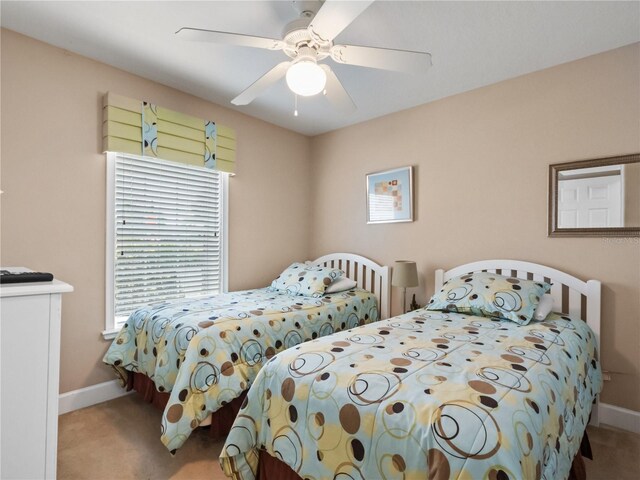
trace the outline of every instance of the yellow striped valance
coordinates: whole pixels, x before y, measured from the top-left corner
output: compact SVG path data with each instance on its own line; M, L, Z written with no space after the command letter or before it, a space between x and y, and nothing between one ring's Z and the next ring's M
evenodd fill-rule
M132 99L109 92L103 98L103 150L155 157L214 169L231 173L235 172L236 146L236 137L233 129L208 121L173 111L150 103Z

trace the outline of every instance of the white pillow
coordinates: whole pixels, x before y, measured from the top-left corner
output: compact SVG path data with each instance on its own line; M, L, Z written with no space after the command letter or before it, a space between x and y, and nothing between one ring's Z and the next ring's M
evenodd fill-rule
M325 294L342 292L343 291L349 290L357 286L357 282L346 277L339 277L330 284L325 291Z
M545 320L546 318L552 310L553 306L553 297L549 294L544 294L541 298L535 310L533 318L536 320Z

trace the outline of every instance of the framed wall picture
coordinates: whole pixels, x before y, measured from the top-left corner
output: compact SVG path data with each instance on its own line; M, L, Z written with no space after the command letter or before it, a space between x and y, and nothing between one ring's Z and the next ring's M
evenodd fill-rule
M366 174L366 211L368 224L380 223L407 222L413 221L413 205L412 166Z

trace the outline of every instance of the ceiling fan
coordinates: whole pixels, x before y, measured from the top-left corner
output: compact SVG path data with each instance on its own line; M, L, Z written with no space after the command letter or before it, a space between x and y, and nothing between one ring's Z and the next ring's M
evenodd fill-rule
M301 16L285 26L282 40L235 33L184 27L175 32L183 39L274 50L282 50L291 60L281 62L257 80L231 101L235 105L247 105L282 78L286 77L287 86L297 95L310 96L323 92L333 106L344 113L354 111L356 106L329 65L318 62L329 57L337 63L411 73L425 72L431 65L431 54L423 52L348 45L336 45L332 41L371 4L373 0L358 1L313 0L309 1L294 1L293 6Z

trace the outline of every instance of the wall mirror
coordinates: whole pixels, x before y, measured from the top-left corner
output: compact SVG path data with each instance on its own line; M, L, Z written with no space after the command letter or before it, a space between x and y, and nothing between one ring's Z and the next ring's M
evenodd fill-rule
M640 154L627 155L549 165L549 236L620 236L631 237L640 236Z

